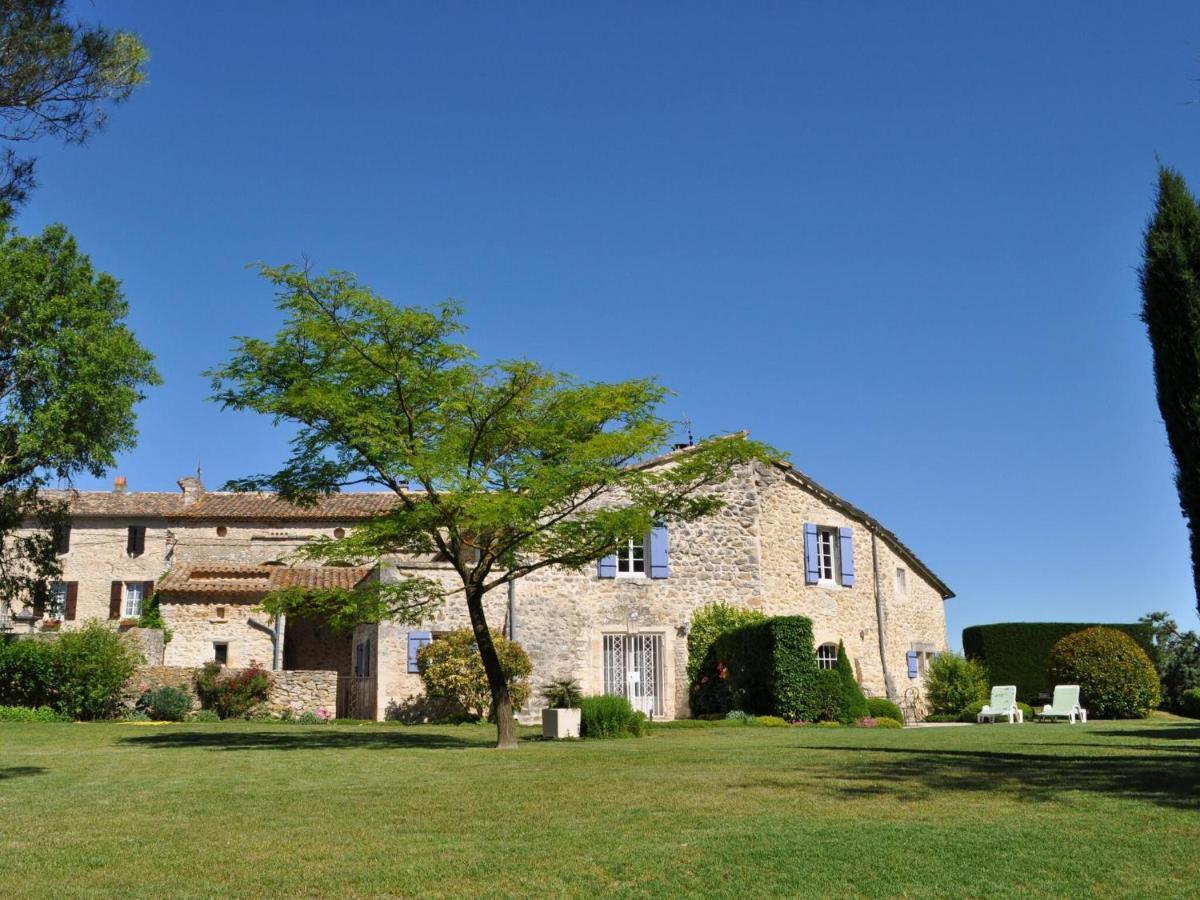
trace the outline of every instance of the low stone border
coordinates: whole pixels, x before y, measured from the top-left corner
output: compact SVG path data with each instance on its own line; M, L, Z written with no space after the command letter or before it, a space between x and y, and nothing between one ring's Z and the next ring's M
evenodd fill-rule
M265 708L271 715L278 716L288 713L294 715L325 710L330 718L334 717L337 703L337 671L288 670L271 672L272 686ZM132 707L144 691L166 686L177 688L189 694L200 708L194 685L198 667L145 666L138 669L127 684L124 696L125 706ZM230 669L227 674L240 670Z

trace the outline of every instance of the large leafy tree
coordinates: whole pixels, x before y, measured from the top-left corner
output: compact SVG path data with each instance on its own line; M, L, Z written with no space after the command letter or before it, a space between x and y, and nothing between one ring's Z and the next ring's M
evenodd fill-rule
M0 154L0 212L6 213L25 199L34 182L34 158L18 153L12 145L28 143L48 134L72 143L81 143L106 123L106 104L123 102L144 79L148 53L135 34L67 21L64 0L0 0L0 142L8 144Z
M1167 167L1160 168L1155 213L1144 235L1144 261L1139 271L1143 300L1142 317L1152 344L1157 400L1176 465L1175 478L1182 513L1188 525L1195 591L1200 610L1200 208L1179 173Z
M456 338L464 331L455 303L431 308L394 306L342 272L317 277L302 269L287 266L262 270L275 287L285 324L272 341L239 338L231 361L213 372L215 398L231 409L256 411L297 426L289 461L277 472L231 483L233 489L272 489L301 504L351 484L371 484L396 493L394 509L367 522L342 539L313 541L301 552L309 559L337 562L395 554L440 554L454 569L451 584L416 578L353 592L279 593L267 601L272 612L322 613L341 626L388 617L417 622L449 596L462 596L488 680L501 748L516 746L512 700L489 629L483 602L486 593L547 566L580 570L658 522L689 521L713 513L722 504L712 491L740 463L771 454L768 448L744 438L706 441L658 466L638 465L668 445L673 425L656 413L666 391L650 378L616 383L584 383L525 360L482 363Z
M66 521L64 505L47 499L40 491L48 482L67 482L84 472L99 476L115 462L115 454L133 446L136 436L134 406L146 387L159 381L150 353L140 346L124 320L128 310L117 281L106 273L97 273L63 226L53 226L31 239L0 228L0 602L14 607L29 601L38 609L46 600L46 581L60 573L54 549L53 529ZM31 520L43 526L29 533L20 527Z

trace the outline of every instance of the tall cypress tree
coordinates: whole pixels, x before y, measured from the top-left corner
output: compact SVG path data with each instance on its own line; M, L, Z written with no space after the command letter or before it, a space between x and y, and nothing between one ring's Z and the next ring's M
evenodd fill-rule
M1188 524L1197 606L1200 610L1200 207L1178 172L1164 166L1160 170L1155 214L1144 235L1144 260L1139 274L1143 299L1142 315L1153 350L1157 400L1176 464L1175 478L1182 513Z

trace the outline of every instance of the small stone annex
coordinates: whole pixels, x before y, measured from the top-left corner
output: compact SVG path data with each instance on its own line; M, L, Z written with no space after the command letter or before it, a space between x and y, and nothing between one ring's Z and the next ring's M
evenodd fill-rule
M955 595L917 556L879 522L787 464L743 465L719 491L726 505L703 521L654 529L586 572L543 569L488 598L488 621L524 646L533 662L535 689L521 718L532 719L540 708L539 686L559 678L577 678L586 693L618 693L656 719L688 716L687 635L696 609L718 602L758 609L769 615L805 615L813 621L819 664L832 667L841 640L865 692L897 699L922 680L929 657L947 648L944 601ZM336 674L338 715L372 719L418 717L423 709L415 655L423 645L467 623L465 608L451 596L436 616L418 626L388 622L360 625L350 634L339 634L317 619L270 620L259 605L267 592L282 587L353 587L368 579L396 580L418 574L455 585L449 564L434 558L384 558L364 567L318 566L296 562L293 551L316 536L341 537L358 522L388 510L397 500L390 493L342 493L299 508L272 495L207 492L197 477L181 478L178 492L131 492L119 476L111 492L68 492L72 526L58 538L63 575L44 614L0 608L0 629L27 633L73 627L95 618L131 629L152 596L173 636L152 666L191 669L212 660L234 668L258 664L277 671ZM671 453L651 464L670 464Z

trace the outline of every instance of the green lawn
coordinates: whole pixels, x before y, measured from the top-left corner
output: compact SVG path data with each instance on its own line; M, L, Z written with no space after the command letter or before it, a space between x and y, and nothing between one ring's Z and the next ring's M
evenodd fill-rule
M478 727L84 724L0 725L0 896L119 895L158 897L490 894L996 896L1195 896L1200 875L1200 722L1165 718L1149 722L888 730L663 726L643 740L555 743L528 741L515 753L489 750L490 729Z

